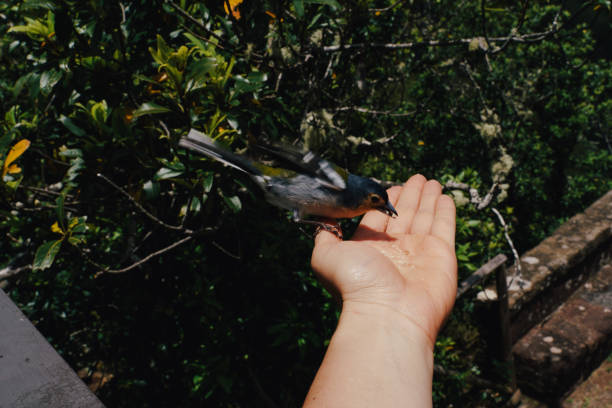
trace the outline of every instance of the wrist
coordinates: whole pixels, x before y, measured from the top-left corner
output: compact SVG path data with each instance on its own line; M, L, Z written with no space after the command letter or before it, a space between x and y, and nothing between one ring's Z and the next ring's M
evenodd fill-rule
M436 334L431 332L428 328L416 319L394 307L389 305L377 303L369 303L357 301L344 301L340 317L339 326L347 326L356 328L364 327L370 330L378 329L386 332L397 338L419 347L420 350L426 351L433 356Z

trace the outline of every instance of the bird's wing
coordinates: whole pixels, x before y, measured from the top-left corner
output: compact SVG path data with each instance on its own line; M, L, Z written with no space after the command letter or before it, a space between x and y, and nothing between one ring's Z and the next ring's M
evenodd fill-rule
M274 157L279 160L287 163L301 172L317 178L325 185L336 190L342 190L346 188L346 181L348 177L348 172L341 168L309 151L303 151L285 146L272 145L256 143L254 147Z
M255 164L245 157L236 154L230 151L222 145L201 132L191 128L189 133L181 138L179 142L179 146L186 148L214 159L232 167L252 175L260 175L261 171Z

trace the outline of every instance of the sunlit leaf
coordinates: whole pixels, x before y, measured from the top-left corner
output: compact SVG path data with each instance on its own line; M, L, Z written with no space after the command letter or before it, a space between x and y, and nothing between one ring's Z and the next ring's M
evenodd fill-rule
M178 170L165 167L161 167L155 175L154 178L156 180L161 180L173 178L179 176L183 174L183 170Z
M151 180L148 181L143 184L143 191L145 194L145 198L148 199L153 199L157 197L159 195L160 191L160 186L159 182Z
M236 213L240 212L242 208L241 202L239 197L237 196L230 196L232 197L223 196L223 198L226 203L231 210Z
M145 102L137 109L133 113L133 117L138 117L146 115L151 115L164 113L171 112L171 109L165 107L160 105L158 105L152 102Z
M203 182L203 186L204 190L206 193L210 192L211 189L213 184L213 175L212 173L208 173L204 179Z
M231 13L233 17L238 21L241 17L238 7L243 1L244 0L224 0L224 8L226 13L230 15L230 10L228 10L228 2L231 9Z
M45 95L49 95L55 85L59 82L63 75L61 71L51 69L51 70L43 72L40 78L40 86L41 92Z
M7 174L16 174L21 172L23 170L16 164L11 164L8 168Z
M2 175L2 179L9 171L9 166L27 150L30 145L30 140L24 139L15 144L10 150L5 159L3 166Z
M62 234L63 236L64 232L63 229L59 226L58 222L57 221L53 223L51 227L51 231L55 233Z
M98 124L101 125L105 123L108 117L109 111L107 103L105 100L103 100L94 104L91 108L91 115Z

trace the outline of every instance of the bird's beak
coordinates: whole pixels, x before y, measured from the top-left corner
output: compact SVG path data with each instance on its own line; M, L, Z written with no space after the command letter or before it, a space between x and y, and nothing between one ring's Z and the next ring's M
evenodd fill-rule
M391 217L398 216L397 212L393 206L388 200L385 205L381 207L377 207L377 211L378 210Z

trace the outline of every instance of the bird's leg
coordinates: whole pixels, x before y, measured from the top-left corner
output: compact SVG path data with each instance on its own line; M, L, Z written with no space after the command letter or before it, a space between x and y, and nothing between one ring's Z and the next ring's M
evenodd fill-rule
M336 221L328 222L321 220L308 220L302 219L300 215L298 210L294 210L293 213L292 218L294 222L299 223L314 225L317 227L317 232L316 230L315 235L322 229L328 231L336 235L338 238L343 239L342 231L340 225Z

